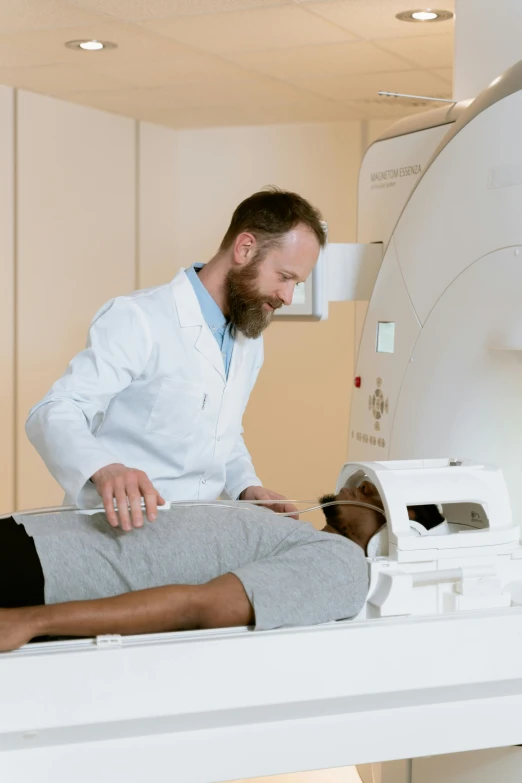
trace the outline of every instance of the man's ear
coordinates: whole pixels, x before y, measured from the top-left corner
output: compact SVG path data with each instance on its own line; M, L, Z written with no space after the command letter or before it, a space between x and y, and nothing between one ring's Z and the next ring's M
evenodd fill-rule
M238 265L241 266L248 264L251 260L255 252L256 246L256 238L249 232L243 232L235 238L233 249L233 262Z

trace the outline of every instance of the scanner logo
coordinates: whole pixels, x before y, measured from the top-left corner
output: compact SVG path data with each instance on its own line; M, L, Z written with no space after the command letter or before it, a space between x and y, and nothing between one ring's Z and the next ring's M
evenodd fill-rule
M380 431L382 418L389 413L389 401L387 397L385 397L382 387L382 378L376 378L376 388L373 394L369 395L369 408L375 421L374 424L374 428L376 431Z
M371 189L394 187L399 179L413 176L418 177L422 172L422 165L416 162L415 164L392 168L378 171L370 172L370 177Z

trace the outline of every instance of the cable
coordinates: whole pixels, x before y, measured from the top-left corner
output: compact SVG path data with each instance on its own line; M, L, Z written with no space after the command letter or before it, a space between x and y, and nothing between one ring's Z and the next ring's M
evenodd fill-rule
M331 506L342 505L348 505L361 507L376 511L386 518L386 515L383 509L371 504L358 501L334 500L307 508L297 513L302 514ZM286 516L292 516L292 512L272 512L277 515ZM285 501L288 502L300 502L298 501Z
M226 501L171 501L163 507L158 507L158 510L167 510L175 506L182 507L219 507L235 509L240 508L240 504L265 506L269 503L273 504L290 502L299 504L310 503L315 501L281 500L236 501L234 505ZM103 508L97 509L81 509L73 505L63 506L46 507L5 514L0 516L0 520L12 517L14 513L21 516L30 516L50 513L73 512L84 512L87 516L96 513L105 513ZM351 505L374 510L386 517L385 512L380 508L374 505L357 501L336 500L312 506L297 512L300 514L308 513L312 511L336 505ZM272 512L280 516L292 516L295 512Z

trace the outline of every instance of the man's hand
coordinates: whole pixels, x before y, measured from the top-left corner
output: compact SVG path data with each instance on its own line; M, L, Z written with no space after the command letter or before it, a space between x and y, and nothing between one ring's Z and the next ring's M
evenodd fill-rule
M128 531L135 527L143 527L143 517L141 505L142 498L144 499L147 519L151 522L157 518L157 506L165 504L164 500L153 486L148 477L143 471L129 468L122 464L113 463L97 471L91 478L94 485L103 502L107 518L112 527L118 527L118 516L123 531ZM114 506L114 498L116 502L118 514Z
M251 486L246 489L240 494L239 499L247 501L258 500L268 501L264 505L276 512L282 512L291 514L292 518L298 519L298 509L292 504L288 502L270 503L270 500L286 501L286 498L282 495L260 486Z

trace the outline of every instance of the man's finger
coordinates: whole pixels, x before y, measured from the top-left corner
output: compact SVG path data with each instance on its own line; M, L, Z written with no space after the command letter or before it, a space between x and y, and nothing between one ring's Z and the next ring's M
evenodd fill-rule
M143 526L142 501L141 493L137 483L131 481L130 486L127 483L127 495L131 513L131 522L133 527L137 528Z
M151 522L155 521L157 517L157 506L159 497L157 493L149 480L142 479L140 483L140 490L144 499L147 519Z
M262 504L274 512L280 514L291 514L294 518L298 519L298 509L291 504L287 503L272 503L268 500Z
M273 491L269 490L268 489L266 496L268 498L275 500L286 500L285 496Z
M275 509L279 511L288 515L297 520L299 517L299 511L296 506L290 503L286 502L283 504L276 504L280 507Z
M271 500L284 501L280 503L273 503L272 507L275 511L279 511L285 513L296 515L295 518L298 518L298 510L296 506L286 500L285 496L275 492L271 491L269 492Z
M105 511L109 524L114 527L118 527L118 517L114 507L114 492L112 483L108 483L103 489L102 493L102 497Z
M128 500L124 484L117 482L115 489L115 493L118 515L121 527L125 531L129 531L131 528L131 524L128 507Z

